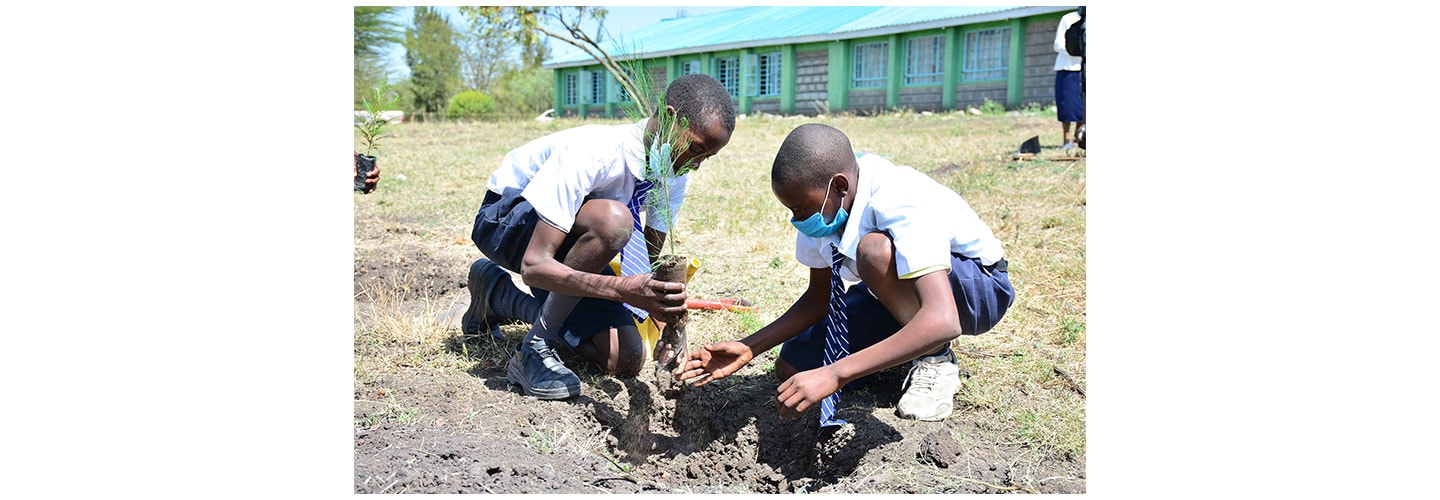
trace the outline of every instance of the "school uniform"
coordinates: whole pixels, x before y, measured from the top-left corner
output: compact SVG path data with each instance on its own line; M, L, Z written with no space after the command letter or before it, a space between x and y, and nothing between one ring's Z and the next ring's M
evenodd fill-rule
M836 234L816 239L797 232L796 257L801 264L814 268L832 268L833 248L840 252L841 278L848 282L860 281L855 260L860 239L871 232L886 232L892 238L898 277L909 280L934 272L947 272L963 334L976 335L990 330L1003 316L1015 299L1002 244L971 207L957 193L912 168L895 164L875 154L865 154L858 156L859 176L855 186L855 198L846 223ZM877 343L899 331L902 326L862 282L849 286L843 296L849 352L856 352ZM799 372L822 367L828 319L824 319L783 344L779 355Z
M1068 123L1084 122L1084 95L1082 91L1082 81L1083 57L1069 55L1065 45L1065 33L1071 25L1082 20L1078 12L1070 12L1063 16L1057 28L1053 48L1057 54L1053 69L1055 73L1055 95L1058 121Z
M647 119L632 124L618 125L586 125L557 132L534 140L508 153L487 184L487 193L475 221L471 239L486 257L507 270L518 273L536 224L544 223L569 234L582 203L590 199L608 199L627 204L633 202L637 185L642 182L645 163L643 136ZM583 298L563 324L562 335L572 349L588 338L611 327L634 323L631 314L622 303L594 298ZM688 179L687 175L675 177L668 188L670 213L677 214L682 204ZM666 218L654 213L654 207L645 204L647 225L662 232L669 232ZM543 302L549 291L532 288L536 298ZM646 196L660 196L661 189L651 189ZM514 318L533 323L537 318ZM607 265L602 274L612 275Z

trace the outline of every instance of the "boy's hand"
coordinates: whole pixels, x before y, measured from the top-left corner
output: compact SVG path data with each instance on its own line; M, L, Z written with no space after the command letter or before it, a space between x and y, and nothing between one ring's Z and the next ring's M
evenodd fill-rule
M698 377L702 377L691 384L697 387L725 377L737 371L751 360L753 356L749 346L737 341L727 341L707 345L698 350L689 353L678 369L674 373L677 380L684 381Z
M840 387L839 379L829 367L815 369L797 373L787 380L778 388L779 396L777 397L781 418L797 418L811 407L819 403L825 398L836 392Z
M620 289L625 298L624 302L645 310L655 317L657 321L668 323L675 321L686 309L685 301L688 297L683 283L657 281L652 279L651 274L628 276L621 279L623 283Z
M364 181L365 186L362 194L368 194L372 192L377 188L380 175L380 167L378 162L375 162L372 170L367 175ZM352 154L352 177L358 173L358 158Z

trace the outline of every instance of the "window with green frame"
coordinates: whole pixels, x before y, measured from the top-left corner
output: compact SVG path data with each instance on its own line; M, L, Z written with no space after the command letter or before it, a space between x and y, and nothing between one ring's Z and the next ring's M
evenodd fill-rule
M607 74L602 71L588 71L589 85L588 103L595 104L601 104L605 102L606 95L605 86Z
M577 104L578 98L578 74L574 72L565 73L564 82L564 105L570 106Z
M782 63L781 53L777 51L763 54L753 54L747 57L746 70L747 95L765 97L780 95Z
M1010 27L969 31L965 33L965 51L961 74L962 80L966 82L977 81L1004 80L1008 75L1010 39Z
M904 77L904 85L914 85L942 83L944 67L944 48L943 35L912 38L906 41L906 61Z
M852 86L856 88L883 87L887 84L887 67L889 46L889 42L874 42L854 45L854 66Z
M631 101L629 93L625 91L616 78L607 71L606 74L607 80L607 84L609 88L609 102L627 103ZM623 68L623 70L633 83L635 79L634 71L628 68Z
M690 60L682 63L681 68L681 75L697 74L702 72L701 64L699 60Z
M730 57L716 58L712 60L713 76L724 86L731 97L736 99L739 95L739 57Z

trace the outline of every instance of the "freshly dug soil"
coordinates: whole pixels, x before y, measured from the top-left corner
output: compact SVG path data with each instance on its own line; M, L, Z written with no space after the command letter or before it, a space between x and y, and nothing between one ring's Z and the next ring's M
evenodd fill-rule
M987 410L960 406L946 422L920 422L900 419L894 415L906 366L884 371L862 388L847 391L837 412L851 424L820 436L816 408L794 420L780 420L775 402L777 382L769 370L773 359L759 358L733 376L704 386L657 387L651 362L635 378L608 378L569 351L561 358L582 377L582 394L564 401L542 401L527 397L506 382L504 359L526 330L522 325L504 327L505 339L460 339L456 328L445 346L356 338L357 373L354 389L354 492L359 493L742 493L839 492L862 493L1085 493L1085 457L1066 457L1014 444L1013 435L978 424L973 416ZM385 245L356 251L356 292L387 286L415 318L435 308L437 300L451 305L469 302L464 280L470 257L436 255L417 245ZM379 238L397 225L357 224L357 240ZM377 375L360 373L360 360L395 359ZM436 368L436 351L460 359L464 367ZM357 311L373 308L368 293L356 298ZM732 314L724 311L693 311L691 315ZM369 327L357 316L357 333Z

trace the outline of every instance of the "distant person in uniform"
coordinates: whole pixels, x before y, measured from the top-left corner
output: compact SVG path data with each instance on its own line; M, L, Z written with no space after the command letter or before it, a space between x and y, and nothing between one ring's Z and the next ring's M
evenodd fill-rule
M1057 110L1057 118L1062 127L1063 149L1069 149L1075 146L1075 137L1071 131L1071 123L1076 124L1075 131L1077 135L1085 123L1085 106L1082 91L1082 71L1083 57L1071 55L1066 46L1066 32L1074 24L1081 21L1081 14L1077 12L1069 12L1062 17L1056 31L1053 47L1057 55L1053 68L1055 72L1055 95Z

